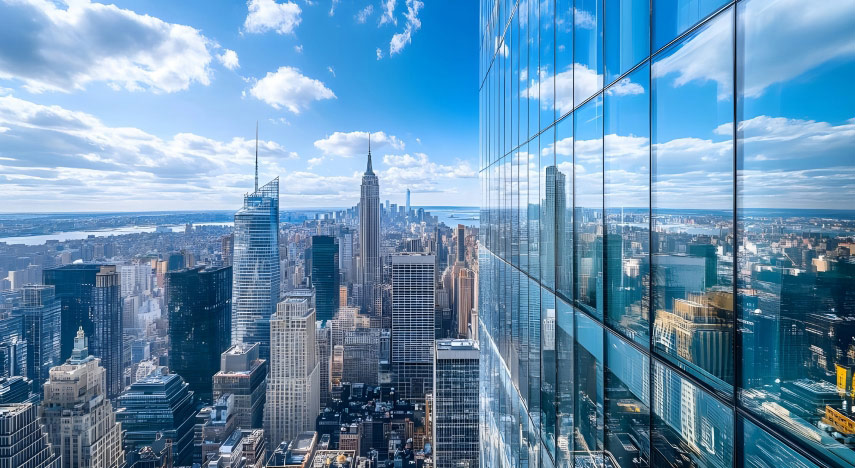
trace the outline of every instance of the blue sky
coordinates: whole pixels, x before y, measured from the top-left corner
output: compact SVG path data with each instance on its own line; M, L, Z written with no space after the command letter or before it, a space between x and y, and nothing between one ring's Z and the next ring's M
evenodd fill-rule
M252 188L255 121L260 121L261 182L279 175L283 208L350 206L358 200L360 173L364 170L368 131L372 132L374 167L380 172L381 198L402 203L405 187L412 187L414 205L477 205L477 106L478 2L398 0L372 1L291 0L209 1L118 1L111 5L86 1L0 0L0 197L6 201L0 211L97 211L187 209L234 209L240 205L242 194Z

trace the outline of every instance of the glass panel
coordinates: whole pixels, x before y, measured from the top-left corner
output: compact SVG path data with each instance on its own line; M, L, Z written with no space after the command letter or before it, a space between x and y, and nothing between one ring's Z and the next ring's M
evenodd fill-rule
M520 140L521 144L527 141L530 137L529 130L529 106L528 99L529 78L529 27L529 11L528 6L525 2L520 2L516 16L519 29L519 40L517 45L520 59L518 91L520 111Z
M556 0L556 13L555 32L556 36L555 83L555 93L554 104L559 117L572 110L573 104L573 0Z
M855 422L853 388L855 365L855 305L853 293L855 282L855 212L851 211L855 197L855 134L852 120L855 103L851 77L855 75L855 2L825 0L810 3L811 15L783 0L749 1L739 3L737 41L739 131L738 162L739 315L743 354L740 399L745 406L792 437L824 454L836 464L855 465Z
M519 250L520 260L519 264L522 271L528 272L529 270L529 230L530 230L528 217L529 205L529 188L530 156L525 143L517 153L517 161L519 168L519 208L518 212L519 220L519 241L520 245Z
M528 405L533 424L539 429L540 425L539 406L540 408L541 370L540 366L541 358L541 305L540 288L536 282L529 279L528 291L529 295L529 355L528 359L529 363L529 396Z
M710 467L723 468L733 466L733 410L659 362L654 361L652 452L652 467Z
M541 174L539 156L539 137L536 137L528 143L529 153L529 176L528 180L530 185L528 193L529 239L529 269L528 273L535 278L539 278L540 274L540 222L541 208L540 204L541 200Z
M554 0L549 1L539 1L540 7L540 62L539 66L541 103L540 128L545 128L553 124L555 120L555 108L554 104L555 84L555 31L554 27L555 17L555 9Z
M819 468L763 430L744 418L740 418L743 428L743 447L745 465L754 468Z
M576 0L575 5L574 23L575 27L574 36L574 108L603 88L603 66L602 61L603 33L602 22L603 0Z
M573 201L573 189L572 185L573 167L573 120L571 115L556 123L555 158L556 162L553 179L556 204L556 219L555 223L558 230L556 234L556 289L559 295L572 302L573 231L572 211Z
M578 305L599 318L603 317L603 145L603 106L601 94L574 112L574 179L575 201L575 248L576 264L574 270L576 277L575 297Z
M649 55L649 0L605 0L605 66L606 84L611 83L619 76L625 73Z
M649 347L649 176L650 147L649 138L650 115L649 110L649 65L644 65L607 90L605 94L604 152L605 180L605 192L604 196L606 232L605 251L607 322L613 327L645 347Z
M586 315L577 311L575 315L576 324L575 347L576 421L576 436L575 440L576 466L602 466L603 431L603 330L601 326Z
M616 466L627 468L650 467L649 395L650 367L649 357L610 332L607 336L607 371L605 375L606 451Z
M557 198L563 188L564 181L557 175L554 150L555 127L550 127L539 136L541 144L540 156L541 180L541 234L540 241L541 283L549 288L555 289L555 262L557 226L557 213L564 201L563 197L559 202ZM562 187L557 186L562 183Z
M653 33L654 51L659 49L725 4L728 0L654 0L653 13Z
M539 53L540 36L539 21L539 6L541 2L536 0L530 0L527 2L529 13L529 26L528 30L529 50L528 85L526 93L528 99L529 109L529 137L533 136L539 132L540 128L539 116L540 112L540 94Z
M574 326L573 309L565 302L559 299L557 305L556 347L557 353L557 455L558 465L563 468L573 466L574 429L573 420L574 377L573 373L574 365Z
M541 437L551 455L555 457L555 434L556 412L555 404L556 372L556 311L555 296L547 290L541 289L541 370L541 410L542 416Z
M733 12L731 8L659 55L652 66L653 166L652 204L653 208L652 264L653 268L654 344L656 351L728 394L732 394L733 370L733 231L733 143L732 130L733 108Z

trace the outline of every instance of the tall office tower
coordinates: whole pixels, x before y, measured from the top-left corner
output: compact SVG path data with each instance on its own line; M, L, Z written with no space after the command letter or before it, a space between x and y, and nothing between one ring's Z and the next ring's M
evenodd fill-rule
M233 259L234 241L234 234L230 234L223 237L221 241L221 246L223 266L232 266Z
M435 305L435 288L434 277L435 259L433 255L417 254L400 254L391 256L392 270L392 300L391 325L392 352L391 361L396 389L399 395L412 400L423 400L426 393L429 393L433 378L433 360L435 325L434 309Z
M324 323L320 321L316 321L316 353L319 363L319 392L320 408L326 408L330 401L330 383L332 354L330 322Z
M5 311L0 311L0 377L6 377L17 376L28 377L28 362L27 357L28 345L24 332L24 317L9 310Z
M120 292L120 276L115 266L110 265L101 267L96 275L95 286L92 291L92 317L94 325L94 332L90 339L90 350L92 355L100 359L101 364L106 370L106 396L111 399L116 398L123 389L124 366L123 359L122 302Z
M61 456L63 468L123 468L125 461L125 455L122 444L122 429L116 418L111 402L106 397L106 371L100 364L99 359L89 355L86 339L81 327L76 337L72 355L65 363L50 369L50 379L44 386L44 397L40 411L40 417L54 449Z
M465 339L436 341L434 368L432 420L434 460L435 468L452 468L469 467L474 468L479 466L479 410L479 373L480 351L477 341Z
M7 468L61 468L61 459L51 446L38 418L37 407L31 403L21 403L17 404L0 405L0 466Z
M21 403L30 400L30 394L32 386L30 379L20 376L11 376L9 377L0 377L0 405L5 405L15 403Z
M278 302L280 289L279 238L279 181L277 177L260 188L256 186L256 190L252 193L244 196L244 206L235 214L234 235L232 313L232 343L260 343L260 357L267 360L270 350L270 335L269 322Z
M212 377L220 368L221 354L229 348L231 336L231 317L232 267L212 268L196 267L167 273L167 314L169 322L169 347L168 356L170 369L183 377L197 397L206 402L212 402Z
M220 364L220 371L213 376L213 398L216 399L226 393L233 394L237 426L246 429L258 429L263 427L263 414L266 398L268 366L267 361L259 358L259 343L249 344L235 344L222 354Z
M855 187L840 180L852 181L855 134L841 131L852 119L839 113L839 99L852 102L853 88L839 77L851 75L855 3L821 0L805 4L797 21L789 21L793 4L785 0L691 1L611 1L501 2L480 1L480 179L482 183L478 255L482 466L759 467L855 466L855 394L853 390L855 318L852 213L835 209L852 206ZM816 125L830 129L820 134L807 129ZM786 126L785 139L769 145Z
M334 236L317 235L311 238L312 263L311 268L311 279L316 295L316 314L317 320L325 322L332 319L339 306L339 246Z
M55 296L61 300L61 341L60 362L68 358L71 354L75 337L79 327L83 327L84 333L91 338L95 335L95 327L92 318L92 295L96 280L96 276L100 270L100 265L92 264L73 264L43 270L43 284L55 286Z
M119 396L117 403L116 419L120 422L124 431L124 447L126 451L137 450L145 446L150 446L161 436L172 441L174 466L189 466L192 462L194 427L196 412L193 395L188 385L178 374L165 374L165 369L161 367L146 377L134 383Z
M24 336L28 344L27 349L27 376L33 381L33 393L41 394L42 385L49 377L50 369L61 362L60 358L61 334L61 308L60 301L55 298L55 290L53 286L27 285L20 290L22 295L20 305L14 312L23 318Z
M409 220L411 216L410 214L411 210L411 193L409 188L406 189L405 212L405 217L408 221Z
M271 319L271 351L270 370L264 419L264 430L270 446L278 446L281 442L291 440L299 433L314 428L316 418L320 412L319 365L316 354L315 310L311 305L311 301L305 297L287 297L277 304L277 311Z
M462 224L458 224L455 234L455 238L456 242L455 247L455 253L456 263L461 264L465 264L466 260L465 235L465 226Z
M368 314L373 315L375 293L376 285L382 282L382 278L380 250L380 224L379 201L379 181L372 168L370 143L366 170L362 178L360 204L360 229L359 236L361 265L360 270L362 289L362 307Z
M465 268L461 268L458 272L458 276L456 280L457 284L454 290L456 297L454 301L454 306L456 310L457 330L458 337L465 338L469 338L469 327L474 306L475 290L475 276L471 269Z
M338 238L339 248L339 267L342 279L345 284L352 283L355 281L354 269L353 232L348 228L342 228Z

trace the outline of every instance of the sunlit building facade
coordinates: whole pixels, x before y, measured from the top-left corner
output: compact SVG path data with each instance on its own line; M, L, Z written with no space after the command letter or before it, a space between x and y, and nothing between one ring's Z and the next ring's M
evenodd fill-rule
M482 204L479 261L479 336L481 352L481 466L760 467L855 466L855 295L854 132L855 93L848 82L855 71L855 3L825 0L807 3L784 0L698 1L558 0L546 2L481 0L480 137Z
M270 351L270 318L276 308L280 291L280 275L278 231L279 221L279 181L277 177L244 198L244 206L235 214L233 264L232 325L231 343L260 343L260 357L268 360Z

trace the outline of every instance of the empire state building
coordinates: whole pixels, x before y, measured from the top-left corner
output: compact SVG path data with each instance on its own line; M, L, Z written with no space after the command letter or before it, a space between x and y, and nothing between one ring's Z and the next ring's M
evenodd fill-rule
M369 312L374 308L375 287L381 280L380 245L380 212L379 181L372 168L370 145L370 133L367 167L362 178L360 204L360 247L361 277L364 309Z

